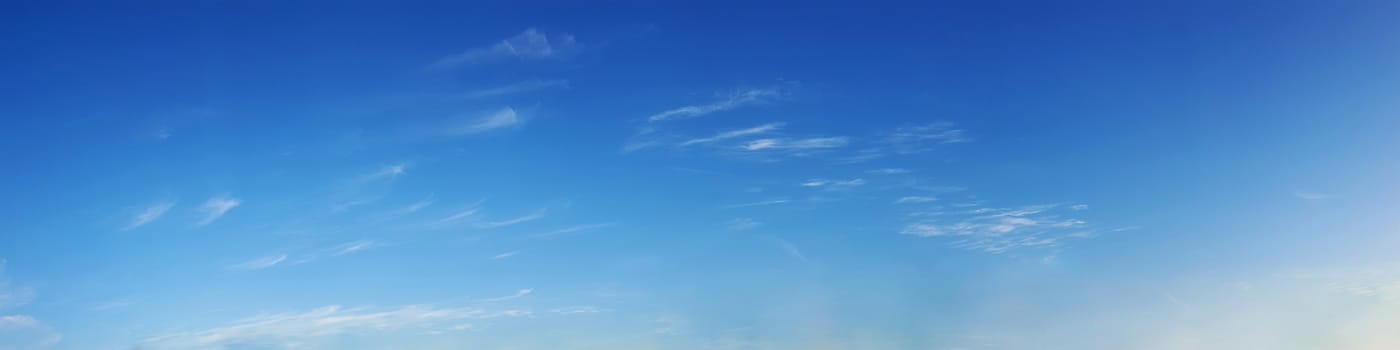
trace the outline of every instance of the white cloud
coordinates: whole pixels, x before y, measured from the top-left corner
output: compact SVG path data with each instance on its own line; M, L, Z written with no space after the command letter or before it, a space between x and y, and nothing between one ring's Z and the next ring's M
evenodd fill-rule
M343 308L338 305L331 305L307 311L255 316L226 326L196 331L178 333L145 339L136 347L142 349L224 349L234 346L252 344L274 344L288 348L324 337L346 334L361 334L373 332L389 332L407 329L439 329L461 324L462 320L482 320L510 317L527 317L532 314L529 310L507 309L495 310L479 307L437 307L430 305L412 305L389 309L357 308Z
M602 223L598 224L590 224L571 226L530 236L533 238L546 238L561 235L583 232L614 226L614 223Z
M0 258L0 309L21 306L29 303L34 297L34 290L27 288L16 288L11 286L9 280L6 276L5 272L7 260Z
M360 252L374 247L375 245L374 241L364 240L347 243L340 245L332 255L334 256L338 256Z
M680 107L649 116L648 121L653 122L693 118L716 112L725 111L744 106L762 103L774 100L781 96L781 92L775 88L768 88L764 89L747 89L735 91L720 97L718 101L707 104Z
M363 175L358 178L359 182L364 183L371 182L383 179L393 179L406 173L406 165L401 163L399 164L395 164L382 167L381 169L373 173Z
M241 201L237 199L222 197L216 197L210 199L203 204L198 210L206 216L197 224L201 226L209 224L218 219L234 208L240 205Z
M880 169L873 169L866 172L872 174L887 175L893 175L908 174L913 172L907 169L897 168L884 168Z
M509 95L534 91L555 88L568 88L569 84L567 80L543 80L533 79L518 82L504 86L493 88L484 89L467 92L464 96L468 98L483 98Z
M503 253L490 257L492 258L489 259L494 260L499 260L509 258L519 254L519 252L517 251L512 251Z
M779 238L773 238L786 255L793 258L803 261L808 261L808 259L801 251L797 246L783 239Z
M10 330L34 327L38 325L38 323L32 316L26 315L4 315L0 317L0 330Z
M600 313L609 311L609 310L592 306L576 306L572 307L567 307L551 309L549 312L559 314L567 315Z
M542 209L535 212L522 216L514 218L498 221L485 222L475 225L477 228L488 229L504 227L536 220L544 217L547 211Z
M749 128L722 132L710 137L689 140L681 143L680 146L687 146L708 143L742 137L767 133L780 129L785 124L781 123L769 123Z
M794 139L783 139L769 138L753 140L743 144L738 148L748 151L779 150L796 151L803 151L827 149L843 147L849 143L848 137L817 137L816 138Z
M941 122L921 125L915 125L899 127L882 141L902 153L913 153L927 150L932 145L970 142L970 138L966 136L964 130L955 128L952 123Z
M902 204L917 203L926 203L936 201L937 199L933 197L917 196L908 196L906 197L902 197L897 200L896 199L896 203Z
M785 199L775 199L773 200L769 200L754 202L737 204L726 206L726 208L740 208L745 207L764 206L786 204L790 202L789 200Z
M433 222L428 226L440 227L455 223L475 215L479 212L480 208L474 205L473 207L454 213L453 214Z
M734 231L751 230L760 227L762 223L753 219L747 218L736 218L738 219L733 219L725 223L725 225L728 230Z
M581 50L581 46L572 35L567 33L550 36L543 33L534 28L529 28L515 36L503 40L491 46L472 49L457 55L446 57L433 64L432 68L449 68L463 65L489 63L513 60L518 61L535 61L567 58Z
M920 221L906 225L900 233L918 237L943 237L951 239L954 247L994 253L1001 253L1019 248L1032 247L1055 247L1065 239L1093 237L1093 232L1086 229L1087 223L1079 219L1066 218L1056 212L1062 206L1054 205L1034 205L1017 208L980 208L960 213L942 213L930 216L921 216Z
M0 348L11 350L11 346L16 346L12 349L33 349L50 347L61 341L62 337L60 333L54 331L30 315L17 314L13 315L0 315Z
M1293 195L1298 198L1311 201L1321 200L1329 198L1329 196L1325 194L1314 192L1304 191L1300 190L1294 192Z
M867 182L859 177L858 179L840 180L811 179L799 185L803 187L820 188L845 188L863 185Z
M256 270L270 268L286 260L288 255L283 254L281 255L267 256L254 259L246 262L235 264L230 266L230 269L237 270Z
M173 201L166 201L151 205L133 217L125 229L132 229L154 222L168 212L175 204Z
M513 127L519 125L523 122L514 109L509 107L505 107L493 113L479 117L465 125L460 127L455 130L455 134L477 134L499 129Z

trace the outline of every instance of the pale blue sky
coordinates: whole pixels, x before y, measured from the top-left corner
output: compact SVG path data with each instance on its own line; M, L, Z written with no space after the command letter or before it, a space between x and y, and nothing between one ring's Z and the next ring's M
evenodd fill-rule
M1400 349L1400 141L1400 5L1384 2L1162 2L1119 4L1083 1L1051 4L905 3L790 6L749 4L611 6L563 5L335 4L248 2L105 4L11 2L0 9L0 119L0 349Z

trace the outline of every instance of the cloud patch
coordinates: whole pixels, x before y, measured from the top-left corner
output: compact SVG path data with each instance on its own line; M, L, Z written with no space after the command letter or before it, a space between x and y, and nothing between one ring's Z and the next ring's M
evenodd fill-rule
M128 230L146 225L157 220L166 214L175 204L173 201L165 201L150 205L134 216L125 228Z
M429 67L440 69L458 67L468 65L504 62L521 62L555 60L567 58L577 54L582 48L573 35L568 33L549 35L534 28L528 28L521 33L502 40L493 45L470 49L462 53L442 58Z
M203 226L209 224L225 215L229 211L237 207L242 203L239 199L224 197L214 197L202 204L198 211L204 214L204 218L196 225Z
M459 135L473 135L501 129L516 127L524 123L523 119L517 114L516 110L510 107L504 107L504 108L488 114L477 117L466 123L454 129L453 133Z
M693 118L746 106L760 104L775 100L782 96L781 90L774 88L762 88L760 89L743 89L730 92L720 96L717 100L707 104L685 106L672 109L651 115L646 119L650 122L658 122Z

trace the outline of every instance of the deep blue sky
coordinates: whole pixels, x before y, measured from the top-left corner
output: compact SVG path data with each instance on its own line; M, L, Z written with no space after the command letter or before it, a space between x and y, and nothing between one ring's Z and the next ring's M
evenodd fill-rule
M8 2L0 6L0 165L0 349L1392 349L1400 346L1400 259L1400 102L1400 4L1384 2L966 2L864 4L553 4L166 2L111 4Z

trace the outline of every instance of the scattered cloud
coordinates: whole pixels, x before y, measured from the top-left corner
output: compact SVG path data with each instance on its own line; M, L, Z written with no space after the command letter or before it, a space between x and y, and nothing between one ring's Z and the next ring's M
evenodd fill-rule
M530 236L533 238L546 238L556 236L584 232L613 226L616 224L610 223L601 223L599 224L589 224L572 226L559 229L538 234Z
M726 206L726 208L741 208L746 207L765 206L786 204L790 202L789 200L785 199L776 199L772 200L769 200L737 204Z
M728 230L735 231L751 230L760 227L762 223L753 219L747 218L738 218L727 221L725 225Z
M686 146L709 143L719 141L742 137L767 133L780 129L785 124L781 123L769 123L749 128L726 131L707 138L692 139L681 143L680 146Z
M1056 247L1064 239L1092 237L1085 221L1063 217L1060 213L1063 205L1033 205L1016 208L980 208L952 213L941 211L934 212L929 215L914 215L921 220L905 226L900 233L913 236L945 238L953 240L953 246L992 253L1001 253L1022 247Z
M461 324L465 320L480 320L527 317L532 315L531 311L516 309L501 309L497 310L481 307L437 307L430 305L411 305L386 309L377 309L368 307L344 308L338 305L331 305L307 311L262 315L235 322L231 325L209 329L171 334L145 339L136 347L142 349L189 349L204 350L225 349L242 345L269 344L284 348L301 348L296 345L312 342L319 338L347 334L362 334L372 332L389 332L408 329L448 329Z
M769 138L753 140L747 142L738 147L746 151L782 150L789 151L804 151L828 149L843 147L849 143L848 138L844 137L815 137L817 138L794 139L785 139Z
M860 178L854 178L856 179L841 180L811 179L799 185L803 187L816 188L826 188L830 189L841 188L848 188L863 185L867 182Z
M809 261L805 255L801 251L797 246L786 240L779 238L773 238L773 239L783 251L786 255L793 258L804 262Z
M529 214L522 216L505 220L484 222L476 224L475 227L483 229L491 229L509 226L540 219L544 217L546 213L546 210L542 209Z
M1314 201L1326 199L1330 197L1330 196L1321 193L1298 190L1292 194L1297 198L1310 201Z
M51 329L30 315L16 314L14 315L0 315L0 348L10 349L10 346L18 346L14 349L23 348L27 349L51 347L62 340L61 334Z
M515 299L521 298L527 296L533 292L533 288L527 288L523 289L519 289L514 293L510 295L498 297L488 298L478 300L477 303L495 303Z
M359 177L359 183L366 183L386 179L393 179L406 173L406 165L401 163L399 164L395 164L382 167L381 169L372 173L366 174Z
M1070 210L1079 211L1085 210L1089 209L1089 206L1085 204L1073 204L1075 205L1070 205L1069 208Z
M444 218L432 222L429 226L436 227L441 227L456 223L462 220L476 215L480 210L479 204L473 204L470 208L456 212Z
M548 311L551 313L566 315L585 314L590 314L606 312L611 310L590 306L575 306L571 307L556 308Z
M11 286L5 271L7 263L6 259L0 258L0 310L13 307L23 306L33 300L34 296L34 290L27 288L20 288Z
M0 330L7 330L34 327L39 323L31 316L25 315L5 315L0 317Z
M523 121L512 107L504 107L498 111L482 116L476 118L467 124L455 129L453 133L464 135L478 134L499 129L514 127L523 123Z
M499 260L509 258L519 254L519 251L509 251L511 252L507 252L495 255L490 258L492 260Z
M882 168L880 169L875 169L869 170L866 172L870 174L887 175L893 175L908 174L913 172L909 170L901 168Z
M467 92L464 97L473 99L503 96L555 88L569 88L569 82L566 80L546 80L532 79L514 83L500 87L476 90Z
M287 255L283 254L281 255L267 256L258 258L248 261L230 266L230 269L237 270L257 270L269 268L281 263L287 259Z
M360 240L343 244L336 248L334 253L331 254L334 256L340 256L360 252L375 247L376 245L374 241L364 240Z
M204 214L204 218L197 224L201 226L209 224L218 219L234 208L240 205L241 201L238 199L223 197L214 197L205 202L198 210Z
M173 201L164 201L149 206L133 217L125 229L133 229L148 224L157 220L169 211L175 204Z
M968 142L972 140L965 135L965 131L954 127L954 124L946 122L940 122L929 124L902 126L884 138L883 142L901 153L914 153L927 150L933 145L948 144Z
M579 52L583 48L571 34L565 33L553 35L547 35L534 28L529 28L520 34L504 39L493 45L485 47L474 48L459 54L443 58L434 63L431 67L440 69L467 65L491 63L509 61L534 61L553 60L567 58Z
M905 197L902 197L894 201L899 204L924 203L934 202L938 199L933 197L919 196L909 196Z
M764 88L762 89L744 89L730 92L719 97L717 101L702 105L695 105L680 107L655 114L648 117L648 121L655 122L693 118L717 112L725 111L745 106L764 103L777 99L783 94L776 88Z

